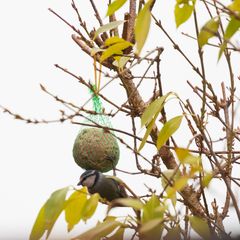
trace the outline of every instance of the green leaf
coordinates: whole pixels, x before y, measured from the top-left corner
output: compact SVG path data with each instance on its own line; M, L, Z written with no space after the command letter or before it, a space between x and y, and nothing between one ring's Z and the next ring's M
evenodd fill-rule
M167 197L167 198L171 199L173 205L175 206L176 204L176 193L180 191L186 186L190 176L186 175L181 175L179 171L178 170L175 174L175 170L171 169L169 170L165 170L163 173L164 177L161 178L163 188L166 188L165 193L166 191ZM170 183L169 181L171 181L171 185ZM167 185L167 189L166 187Z
M157 209L161 206L160 204L160 200L158 198L154 193L151 198L148 201L143 208L143 211L142 222L145 223L153 219L157 218L159 219L163 217L163 212L159 211L159 209Z
M180 178L180 176L181 176L179 171L176 172L176 174L174 169L170 169L163 171L164 178L163 176L161 179L162 183L162 187L165 188L167 184L168 185L169 185L169 181L171 180L174 181ZM173 177L174 172L175 174Z
M30 239L33 240L38 239L43 235L46 230L47 232L47 239L50 234L53 227L57 219L63 210L65 205L65 200L68 189L69 191L69 186L64 188L60 189L52 193L50 197L43 206L40 210L36 219L30 235Z
M116 11L123 6L126 2L126 0L116 0L112 2L108 7L108 8L106 16L110 16Z
M165 205L165 203L161 203L164 205L161 205L155 208L155 213L157 213L162 214L158 216L163 217L164 212L169 208L167 207L169 206Z
M211 181L213 177L213 175L210 171L210 173L205 173L203 179L202 178L202 183L203 187L208 187L208 186Z
M170 92L165 95L157 99L148 106L145 110L141 118L141 124L142 126L148 124L147 129L140 145L138 149L138 152L143 148L147 140L147 139L151 132L157 118L163 107L168 96L172 95L170 94L177 96L175 93Z
M161 239L162 232L164 228L162 222L163 224L163 219L159 218L154 219L150 220L147 222L142 224L139 230L139 232L140 238L138 239L145 240L149 240L149 239L153 240L157 240Z
M114 21L104 25L97 29L97 31L95 33L93 40L100 34L102 33L116 28L120 25L124 23L124 21L122 20L118 21Z
M115 205L120 205L126 207L130 207L137 210L141 210L144 206L144 205L139 199L129 198L120 198L113 201L114 206Z
M140 151L144 146L147 140L147 139L151 132L156 120L158 115L156 114L152 120L148 125L144 136L140 145L138 149L138 152L140 152Z
M219 61L221 57L227 46L227 44L225 40L220 46L220 49L218 55L218 61Z
M96 194L91 195L91 196L86 202L82 210L82 219L85 221L92 217L92 216L94 213L97 207L99 199L99 194L96 193Z
M172 203L173 206L175 207L176 206L177 198L175 189L169 186L168 186L166 190L167 195L167 199L170 199Z
M44 214L45 208L45 203L40 210L34 224L31 232L30 237L29 239L32 240L37 240L41 238L44 233L46 229L45 224L45 212Z
M92 228L84 233L72 239L75 240L87 240L85 239L91 240L95 240L108 235L112 232L118 227L122 225L120 222L113 220L114 221L108 220L98 224L93 228Z
M47 232L47 239L50 234L53 227L57 219L61 213L64 209L65 205L65 201L67 192L69 189L69 187L65 187L54 192L47 201L45 207L45 220Z
M177 0L175 5L175 9L174 11L176 26L178 27L185 22L190 18L193 12L196 0Z
M142 233L140 234L144 234L144 233L149 231L161 224L163 221L163 219L161 218L157 219L159 218L154 219L150 220L142 225L139 231Z
M174 133L175 133L180 126L183 116L178 116L176 117L175 117L166 122L160 131L158 136L157 143L157 148L160 149L173 134Z
M67 187L60 189L52 193L50 197L47 201L45 207L45 220L51 224L52 220L63 210L66 196L67 192L69 188L70 187Z
M174 187L176 191L180 191L186 186L189 179L189 176L188 176L184 175L186 176L181 176L181 178L179 178L179 179L175 181L174 186Z
M177 240L181 240L181 231L179 226L177 226L169 230L165 237L164 236L164 240L174 240L172 239Z
M181 176L181 178L177 179L174 183L172 187L169 187L166 189L167 195L169 198L175 197L176 192L180 191L186 186L189 179L189 177L187 176Z
M123 50L133 45L129 42L125 41L123 42L117 43L107 48L103 53L100 58L100 62L102 62L108 58L115 54L122 54L122 50Z
M144 111L141 117L141 124L142 128L145 124L149 124L149 123L155 115L156 114L160 113L160 112L162 109L168 96L172 94L175 95L174 93L170 92L165 95L153 101Z
M76 224L81 220L82 214L83 209L87 200L87 191L86 187L85 187L81 189L72 193L72 194L68 199L66 202L65 209L65 219L68 224L68 231L71 231Z
M227 26L226 30L224 34L224 39L227 39L228 40L239 30L240 26L240 21L234 17L231 17L231 18ZM240 18L240 13L239 16Z
M228 24L224 34L224 41L220 46L220 48L218 56L218 61L219 61L221 57L227 46L227 41L239 30L240 26L240 21L234 17L231 17L231 18ZM237 3L236 3L237 5L235 6L237 9L238 5L239 4L240 6L240 3ZM240 13L237 15L240 16Z
M174 187L174 182L181 178L180 172L178 170L175 174L175 170L173 169L168 169L170 170L165 170L163 173L164 177L161 178L162 186L164 188L166 188L165 193L166 191L167 197L167 198L171 199L173 206L177 205L176 204L176 191ZM171 181L172 185L169 184L169 181ZM173 175L174 173L174 177ZM166 187L167 185L167 188Z
M150 27L151 21L151 15L150 8L153 1L154 0L148 0L147 2L141 10L136 18L135 30L136 48L136 53L139 55L144 45L148 35Z
M208 40L216 35L219 27L219 18L212 18L202 27L198 36L198 43L200 47L202 47L209 42L208 41Z
M208 224L207 223L207 222L200 218L195 216L189 216L189 218L190 224L194 231L197 233L205 240L211 239L211 236Z

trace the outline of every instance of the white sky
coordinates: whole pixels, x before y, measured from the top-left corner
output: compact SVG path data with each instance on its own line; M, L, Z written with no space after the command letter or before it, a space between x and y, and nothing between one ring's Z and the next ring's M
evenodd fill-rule
M71 1L44 0L38 1L23 0L23 1L3 1L0 10L0 25L1 33L0 56L0 104L26 117L42 119L55 119L59 117L58 109L64 108L40 90L39 83L44 85L55 94L80 105L89 97L87 90L73 79L57 69L53 66L56 62L88 80L93 79L93 72L92 61L81 52L79 48L71 39L72 31L49 12L48 7L53 8L72 23L78 26L76 17L70 6ZM71 124L28 125L20 121L13 120L9 115L0 113L0 159L1 163L0 174L0 187L1 191L0 210L0 239L27 239L35 219L40 208L52 192L59 188L76 184L82 171L74 162L72 155L72 147L74 139L80 128ZM165 46L164 59L162 63L162 75L165 91L175 91L184 98L188 98L191 92L184 81L193 80L194 85L199 82L193 72L170 45L163 36L155 32L148 42L148 46ZM177 32L173 23L172 4L163 8L159 7L159 13L162 17L163 21L181 44L185 44L184 49L196 63L197 59L192 50L196 43L180 35L181 31L187 31L191 24L187 24ZM215 56L210 54L207 60L209 65L208 72L209 76L220 81L225 79L221 61L216 71L211 67L216 65L216 51ZM137 192L141 192L144 187L140 182L154 183L159 181L151 178L144 178L130 177L124 174L118 175L129 183ZM126 170L130 168L135 169L133 155L122 146L119 167ZM92 14L88 1L81 1L80 12L90 26L98 26ZM66 231L66 225L61 216L54 229L50 239L60 235L65 239L69 236ZM111 98L118 102L126 97L124 92L115 90L118 85L118 81L109 87L105 92ZM131 127L124 117L120 115L112 122L114 127L124 129L128 131ZM148 99L152 92L148 83L144 85L144 98ZM174 116L181 112L172 102L172 111L167 110L170 116ZM73 231L72 236L83 231L87 227L82 223ZM151 148L143 149L143 154L150 157L152 152ZM99 209L97 216L101 217L101 213L105 209ZM179 140L185 132L180 130ZM106 7L100 13L104 16ZM228 223L235 222L234 217ZM229 230L235 227L229 224ZM126 139L130 144L132 139ZM186 146L188 140L182 144Z

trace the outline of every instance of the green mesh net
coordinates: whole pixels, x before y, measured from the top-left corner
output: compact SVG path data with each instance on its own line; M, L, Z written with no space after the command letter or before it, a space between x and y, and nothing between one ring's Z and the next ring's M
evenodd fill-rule
M73 150L73 156L75 161L81 168L86 169L94 169L102 172L106 172L115 168L118 162L120 153L118 143L112 131L110 133L101 128L93 127L86 128L82 128L76 138L74 143ZM94 96L92 97L93 107L93 111L97 114L89 114L86 116L87 122L94 125L94 123L103 127L112 127L111 123L108 116L104 115L103 110L102 103L98 95L92 91L90 93Z
M104 115L102 104L102 103L98 95L96 95L91 89L90 92L93 95L92 100L94 113L95 112L98 114L89 114L88 116L89 120L92 120L92 123L96 123L102 126L109 127L110 127L111 129L112 125L110 121L108 116Z

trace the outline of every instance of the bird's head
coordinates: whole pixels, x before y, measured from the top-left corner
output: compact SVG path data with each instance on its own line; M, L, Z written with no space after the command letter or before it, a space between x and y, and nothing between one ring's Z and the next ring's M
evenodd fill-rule
M85 186L89 188L93 187L94 185L97 181L100 175L100 173L96 170L87 170L80 176L80 180L78 184L76 185L80 185Z

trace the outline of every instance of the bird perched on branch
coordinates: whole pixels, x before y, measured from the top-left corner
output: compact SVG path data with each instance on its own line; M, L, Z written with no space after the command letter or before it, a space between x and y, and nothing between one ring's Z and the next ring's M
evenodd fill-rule
M100 196L110 202L118 198L124 198L128 197L127 193L126 192L124 184L120 181L117 181L117 177L107 176L96 170L87 170L80 176L80 180L78 184L79 185L86 186L90 194L99 193Z
M136 194L123 182L115 176L111 176L105 175L100 172L96 170L86 170L80 177L80 182L76 185L81 185L87 187L90 194L98 193L101 197L105 199L109 202L111 202L111 207L116 206L122 206L118 204L120 203L116 203L116 199L129 197L125 189L126 189L132 194L134 198L137 198ZM138 210L133 209L136 215L137 219L141 219L141 212Z

